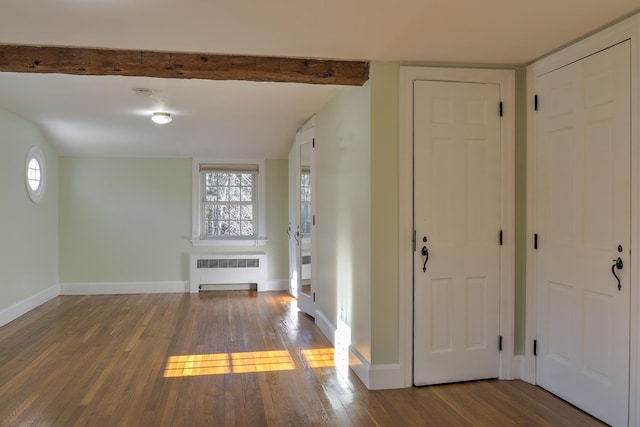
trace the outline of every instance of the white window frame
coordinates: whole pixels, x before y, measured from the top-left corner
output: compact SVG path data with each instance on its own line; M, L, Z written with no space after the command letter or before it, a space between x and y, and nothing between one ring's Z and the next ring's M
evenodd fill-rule
M37 146L32 146L27 153L25 165L25 183L27 192L31 200L35 203L39 203L44 196L46 188L47 174L46 165L43 150ZM40 170L39 184L37 189L34 190L31 186L29 180L29 166L32 160L37 160Z
M264 159L237 159L193 158L192 163L192 238L191 242L193 246L261 246L266 244L266 168ZM202 238L202 216L201 201L202 187L204 183L201 177L200 164L233 165L258 165L258 173L256 174L254 191L257 198L255 205L255 210L254 214L255 222L255 236L246 238L238 237Z

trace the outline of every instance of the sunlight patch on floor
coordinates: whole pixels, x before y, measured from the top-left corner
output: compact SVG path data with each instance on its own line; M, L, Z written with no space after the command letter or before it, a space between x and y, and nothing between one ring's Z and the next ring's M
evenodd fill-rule
M320 349L310 349L302 350L301 353L303 359L309 367L314 368L335 367L334 348L322 348Z
M266 351L189 355L169 356L164 373L164 378L211 375L217 375L233 373L243 373L294 370L295 366L289 352L285 350L278 351Z

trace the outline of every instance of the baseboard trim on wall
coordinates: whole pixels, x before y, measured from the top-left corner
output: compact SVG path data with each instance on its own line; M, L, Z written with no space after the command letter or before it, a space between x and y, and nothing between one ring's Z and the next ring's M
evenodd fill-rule
M99 295L122 294L140 294L163 293L182 293L189 292L189 282L185 281L166 281L161 282L122 282L74 283L64 283L60 284L60 295Z
M289 287L289 280L287 279L270 279L266 281L266 286L264 289L260 289L260 291L288 291Z
M318 327L325 336L330 342L333 347L335 347L335 335L337 328L328 318L322 311L317 309L316 311L315 322Z
M403 378L403 371L400 364L389 364L371 365L353 345L350 349L349 366L368 389L369 390L376 390L391 389L406 388Z
M0 310L0 326L3 326L52 299L56 297L60 294L60 286L56 284L22 300L4 309Z
M522 370L524 365L525 357L524 355L515 355L513 358L511 366L511 375L509 379L523 379L523 374Z

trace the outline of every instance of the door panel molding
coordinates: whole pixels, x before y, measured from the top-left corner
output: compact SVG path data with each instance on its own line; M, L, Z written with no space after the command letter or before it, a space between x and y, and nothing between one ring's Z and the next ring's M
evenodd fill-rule
M638 402L640 398L640 371L640 341L638 335L640 331L640 292L638 279L640 271L639 266L640 240L640 167L640 97L640 13L539 60L527 68L527 97L526 101L527 117L527 248L525 354L522 360L521 379L536 384L536 360L533 354L536 335L537 310L536 293L536 264L534 244L536 201L534 195L536 178L535 167L536 113L534 109L534 97L536 93L536 81L538 77L627 40L631 40L631 201L631 250L632 256L630 266L631 284L630 321L629 425L638 425L640 421Z
M510 379L519 377L519 372L513 372L519 364L514 357L514 313L515 217L515 70L472 69L425 67L404 67L400 68L399 107L399 200L400 204L399 221L399 286L400 292L399 353L400 365L404 380L404 386L409 387L413 385L413 268L413 93L414 82L418 80L434 80L438 81L498 84L504 108L500 128L502 145L501 156L502 179L501 184L501 227L503 231L503 244L500 257L501 293L500 310L500 329L503 340L503 349L500 355L500 379ZM500 106L496 105L496 113Z

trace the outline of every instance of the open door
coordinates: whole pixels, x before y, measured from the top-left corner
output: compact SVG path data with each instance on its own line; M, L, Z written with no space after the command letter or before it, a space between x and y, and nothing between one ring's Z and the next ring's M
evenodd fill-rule
M297 192L298 184L298 172L299 146L294 142L289 154L289 187L288 191L289 197L289 220L287 229L289 249L289 292L296 299L298 295L299 279L299 233Z
M290 288L291 294L298 299L298 309L315 318L315 296L313 272L314 247L313 240L315 220L313 203L314 197L313 153L314 139L314 129L312 128L298 133L294 144L289 155L290 185L289 193L290 207L289 213L290 217L289 224Z

